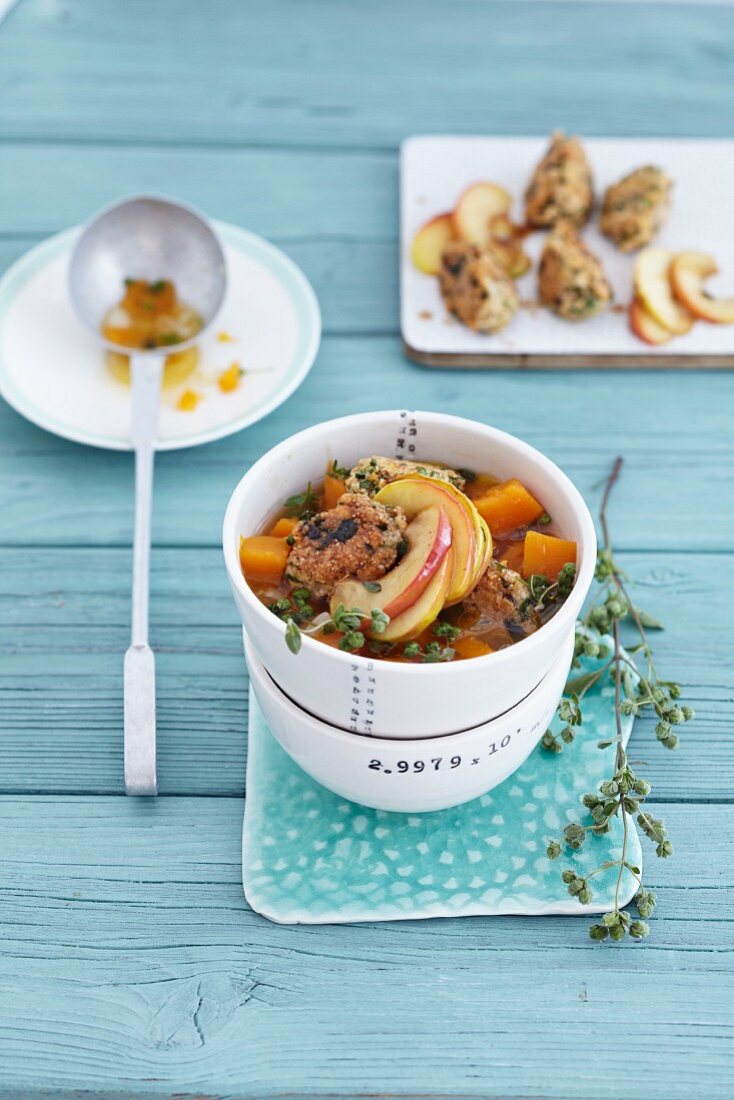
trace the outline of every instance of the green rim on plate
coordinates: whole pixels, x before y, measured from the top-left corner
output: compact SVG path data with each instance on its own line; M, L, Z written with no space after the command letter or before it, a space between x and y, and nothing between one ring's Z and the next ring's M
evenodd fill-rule
M209 430L159 442L156 448L160 451L179 449L213 441L235 433L261 419L280 405L297 389L313 365L320 342L321 324L319 305L312 287L298 267L279 249L262 238L229 223L212 222L223 244L246 254L266 267L286 291L295 312L298 336L291 362L277 389L238 418ZM37 407L9 376L0 345L0 394L18 413L45 430L76 442L113 450L132 450L130 442L120 437L82 431L69 427ZM0 333L15 296L42 268L70 249L80 227L72 227L42 242L16 261L0 280Z

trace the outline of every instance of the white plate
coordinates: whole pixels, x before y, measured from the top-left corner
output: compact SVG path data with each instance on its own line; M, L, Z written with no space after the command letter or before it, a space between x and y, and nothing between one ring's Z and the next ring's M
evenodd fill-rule
M401 156L401 329L406 346L420 357L462 356L485 357L489 366L493 356L542 357L602 356L641 359L664 366L686 357L727 357L707 364L734 366L734 330L728 326L697 322L688 334L660 347L647 346L630 332L626 312L609 312L575 325L558 318L545 309L522 309L505 330L492 336L475 333L447 314L440 296L437 278L419 273L410 261L410 244L419 226L433 216L452 209L464 188L481 179L496 181L514 196L513 218L522 221L522 196L534 168L548 146L548 138L421 136L404 141ZM674 179L671 213L655 244L674 250L692 249L713 254L723 275L709 281L712 293L731 294L734 289L734 239L730 200L734 145L731 141L584 138L594 177L595 194L599 200L607 186L642 164L657 164ZM636 256L622 254L598 230L598 211L582 233L589 246L598 254L614 290L616 303L628 304L632 296L632 274ZM526 247L534 262L533 269L517 283L522 301L537 299L537 261L546 236L539 231L526 239Z
M228 290L222 310L203 342L197 373L175 388L164 390L160 416L158 450L172 450L218 439L252 424L281 404L301 383L314 361L320 338L320 314L315 294L302 272L281 251L255 235L226 223L213 223L223 243L228 269ZM68 261L78 227L48 239L21 258L0 280L0 393L19 413L50 432L79 442L110 449L129 450L130 390L111 375L104 364L104 352L76 318L70 303L67 286ZM217 374L236 360L245 372L236 391L225 394L218 389ZM176 409L176 402L184 388L193 389L203 397L193 413ZM225 343L216 338L222 332L236 338Z

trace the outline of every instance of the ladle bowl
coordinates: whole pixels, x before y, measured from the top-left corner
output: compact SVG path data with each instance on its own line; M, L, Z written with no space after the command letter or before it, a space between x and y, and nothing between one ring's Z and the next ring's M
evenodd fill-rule
M125 278L153 281L165 278L173 280L180 300L193 307L202 318L204 328L189 340L175 345L177 351L198 341L214 319L223 301L226 288L226 269L222 246L207 220L191 207L162 197L140 196L106 207L83 227L70 259L69 282L72 303L81 322L107 347L130 355L130 349L102 337L101 328L105 314L123 295ZM158 357L161 349L153 349Z

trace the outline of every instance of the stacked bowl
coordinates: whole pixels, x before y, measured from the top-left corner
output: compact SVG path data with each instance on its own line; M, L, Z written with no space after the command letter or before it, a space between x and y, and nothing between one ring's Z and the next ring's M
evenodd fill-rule
M575 622L594 576L596 542L593 521L581 496L561 470L534 448L512 436L476 422L437 413L389 411L347 417L322 423L293 436L266 453L243 477L231 497L224 519L223 544L226 567L243 626L252 687L273 735L300 766L324 786L353 801L379 809L414 812L449 808L487 792L517 769L542 737L560 698L572 659ZM451 663L413 664L373 659L348 653L304 635L299 654L292 654L285 643L285 624L268 610L249 587L240 569L239 538L259 532L277 513L284 500L321 478L332 461L348 467L372 454L442 462L456 469L485 469L501 480L517 478L545 505L565 537L577 543L577 572L573 590L557 612L538 630L504 650Z

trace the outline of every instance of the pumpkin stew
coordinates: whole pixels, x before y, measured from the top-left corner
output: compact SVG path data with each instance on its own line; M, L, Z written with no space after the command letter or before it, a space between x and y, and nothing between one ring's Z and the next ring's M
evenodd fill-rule
M268 609L286 623L286 643L297 653L304 633L325 644L373 658L413 663L434 663L483 656L517 643L537 630L557 611L572 589L576 572L576 543L564 538L541 502L516 478L500 481L486 473L453 470L437 462L411 462L374 455L359 461L350 471L333 462L319 484L311 484L285 501L263 531L240 539L240 564L247 583Z

